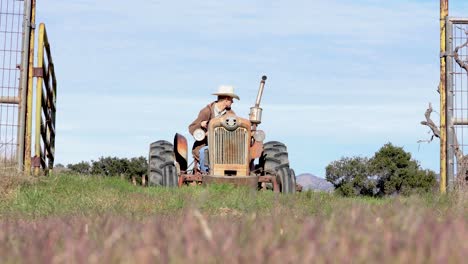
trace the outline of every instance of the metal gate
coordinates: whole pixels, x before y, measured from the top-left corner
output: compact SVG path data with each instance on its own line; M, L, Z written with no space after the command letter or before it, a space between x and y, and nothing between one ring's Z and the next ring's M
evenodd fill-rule
M41 169L46 173L53 167L55 156L55 131L56 97L57 85L51 51L44 23L39 24L37 59L37 67L34 67L35 28L36 0L0 0L0 135L0 171L15 171L29 173L34 166L34 173L39 174ZM31 157L32 141L32 134L34 134L34 157ZM33 110L33 102L37 108Z
M17 169L24 156L21 150L24 145L24 116L25 106L22 93L25 87L24 81L27 76L28 65L27 64L28 50L24 50L25 46L29 40L29 32L25 31L25 17L29 17L30 13L25 16L24 8L28 8L24 1L12 0L0 0L0 107L0 169Z
M446 114L447 126L447 181L449 188L453 188L457 181L464 181L468 180L468 155L465 154L468 152L468 18L458 18L448 17L446 20L446 44L447 54L445 54L447 58L446 68L447 110Z
M45 26L42 22L39 27L37 58L37 67L33 68L32 73L29 77L31 78L30 83L32 83L32 77L37 78L36 87L35 120L35 145L34 158L32 162L34 169L34 174L38 176L41 168L46 173L53 168L55 156L55 139L56 105L57 83L50 45ZM33 111L30 103L28 101L26 141L26 145L30 147L31 124ZM29 173L31 161L28 155L25 160L26 173ZM28 147L26 147L26 152L28 152ZM32 91L27 93L32 94Z

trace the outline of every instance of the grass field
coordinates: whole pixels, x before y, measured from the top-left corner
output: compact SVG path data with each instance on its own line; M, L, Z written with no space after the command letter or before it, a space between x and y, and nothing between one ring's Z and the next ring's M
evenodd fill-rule
M378 199L344 198L332 194L308 192L292 195L280 195L270 192L258 192L245 189L236 189L229 186L189 187L180 189L146 188L139 187L117 178L91 177L57 175L39 180L23 179L5 176L0 178L0 263L242 263L372 263L376 262L391 263L462 263L468 254L468 193L463 191L447 196L432 195Z

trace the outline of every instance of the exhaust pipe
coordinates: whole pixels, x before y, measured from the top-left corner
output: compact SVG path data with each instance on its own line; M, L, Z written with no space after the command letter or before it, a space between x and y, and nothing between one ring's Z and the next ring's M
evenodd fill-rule
M250 108L250 112L249 117L251 123L255 125L257 125L261 123L261 120L262 108L260 108L260 104L265 84L265 82L267 78L267 76L262 76L262 80L260 81L260 85L258 93L255 104L255 106Z

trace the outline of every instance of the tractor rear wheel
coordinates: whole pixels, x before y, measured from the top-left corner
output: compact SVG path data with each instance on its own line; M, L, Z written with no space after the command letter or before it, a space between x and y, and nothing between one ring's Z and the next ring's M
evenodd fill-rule
M161 140L150 144L149 158L148 173L148 182L150 186L178 187L178 176L176 166L175 155L173 145L167 141Z
M260 160L260 164L263 168L265 174L276 175L278 183L280 184L280 191L284 193L295 193L295 182L292 177L294 177L294 172L290 168L287 149L286 145L280 142L274 141L264 143L264 150Z
M296 175L294 170L292 168L291 170L290 168L291 174L292 185L294 190L293 192L297 191L296 190Z

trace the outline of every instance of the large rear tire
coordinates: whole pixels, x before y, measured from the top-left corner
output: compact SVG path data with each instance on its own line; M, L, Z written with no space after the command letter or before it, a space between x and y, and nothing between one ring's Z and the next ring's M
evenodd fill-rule
M291 170L291 175L292 185L294 190L293 192L297 191L296 186L297 188L296 176L295 171L293 169L289 169Z
M293 172L290 168L287 149L286 145L280 142L274 141L264 143L264 150L260 159L260 164L263 168L265 174L270 175L276 175L278 184L280 185L280 191L283 193L294 193L296 189L295 188L295 184L292 178L294 176Z
M175 156L173 145L167 141L161 140L150 144L149 156L148 177L148 184L151 186L178 187L178 175L176 167Z

